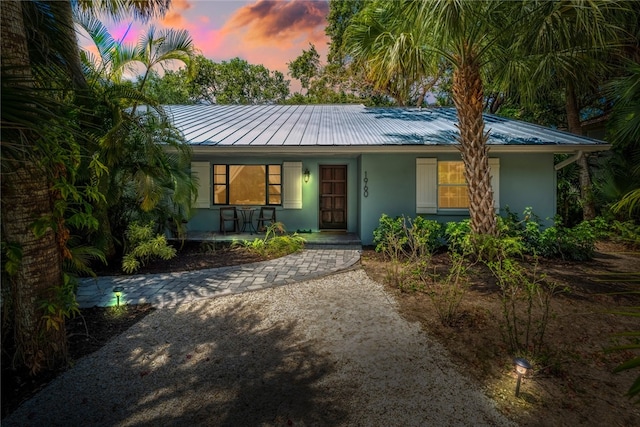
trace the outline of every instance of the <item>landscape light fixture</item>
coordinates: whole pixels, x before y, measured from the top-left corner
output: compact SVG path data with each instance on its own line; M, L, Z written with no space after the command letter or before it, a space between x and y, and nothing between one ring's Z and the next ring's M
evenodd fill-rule
M310 172L308 168L305 168L303 175L304 175L304 182L307 183L309 182L310 176Z
M532 367L526 359L522 358L515 358L514 361L515 368L517 375L517 380L515 392L515 396L519 398L519 393L522 375L523 377Z
M122 286L118 286L113 288L113 291L117 299L117 305L119 308L120 297L124 289Z

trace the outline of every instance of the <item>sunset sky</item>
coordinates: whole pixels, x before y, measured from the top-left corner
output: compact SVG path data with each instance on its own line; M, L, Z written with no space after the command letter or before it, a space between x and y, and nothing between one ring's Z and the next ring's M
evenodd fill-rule
M237 0L173 0L171 8L162 20L154 21L147 24L124 22L108 26L113 37L118 40L125 36L124 41L133 44L149 25L154 24L159 28L187 29L193 39L196 47L204 56L217 62L239 57L253 64L261 64L272 70L282 71L287 79L291 79L287 74L287 63L292 61L313 43L321 56L321 63L326 61L327 44L328 40L324 32L328 10L328 0L255 0L251 1ZM292 80L292 89L296 86Z

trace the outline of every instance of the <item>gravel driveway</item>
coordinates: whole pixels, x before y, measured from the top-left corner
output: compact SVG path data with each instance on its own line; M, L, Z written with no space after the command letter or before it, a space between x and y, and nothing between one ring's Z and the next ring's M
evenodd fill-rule
M3 421L3 425L59 426L273 426L412 426L509 425L508 421L496 411L492 402L454 368L442 347L428 337L417 324L409 323L398 315L396 304L381 285L370 280L362 270L353 270L318 279L244 294L199 301L169 309L158 309L95 353L84 358Z

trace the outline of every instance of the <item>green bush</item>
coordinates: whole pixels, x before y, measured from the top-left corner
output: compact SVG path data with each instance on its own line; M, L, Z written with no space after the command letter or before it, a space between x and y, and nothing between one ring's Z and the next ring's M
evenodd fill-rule
M456 222L448 222L445 227L445 237L449 251L455 252L459 254L466 253L470 253L472 249L471 233L470 220L468 219Z
M443 246L443 234L441 224L433 220L429 220L419 216L413 219L408 217L402 216L392 218L383 213L379 221L379 225L373 232L376 251L388 254L392 253L396 253L412 259L430 255L439 248Z
M291 235L286 234L286 230L281 222L276 222L266 228L264 238L256 238L251 241L242 241L234 242L233 245L240 245L262 256L269 257L278 257L290 254L299 251L304 247L305 239L295 233Z
M592 258L595 251L595 244L597 240L596 234L591 226L588 222L583 222L572 228L566 228L559 226L553 226L546 229L542 233L539 251L540 254L548 258L562 258L563 260L582 261L588 260Z
M176 254L176 249L168 245L165 236L160 234L154 236L153 225L153 221L143 226L135 222L129 225L125 234L125 254L122 261L122 267L123 271L130 274L134 272L151 259L156 258L160 258L166 260L173 258Z
M435 308L441 323L446 326L454 326L460 317L460 305L465 294L470 287L469 272L470 265L463 255L451 251L449 254L451 266L445 276L434 274L432 282L427 289L427 293Z
M507 214L503 221L504 225L501 234L521 239L524 254L539 255L549 258L561 258L565 260L582 261L591 259L595 251L595 242L606 235L607 223L602 217L589 221L585 221L571 228L563 226L560 218L556 217L554 221L556 225L543 229L539 217L532 212L531 208L527 208L523 213L524 219L520 220L517 215L507 209Z
M375 250L378 252L385 252L385 248L389 245L390 241L396 242L401 246L405 244L407 239L406 233L404 232L405 218L401 217L392 218L386 214L383 214L379 220L379 225L373 232L373 241L375 245Z
M501 300L503 319L502 328L503 338L513 354L524 353L536 356L540 354L544 346L544 338L550 321L552 317L551 306L551 301L560 291L567 291L554 282L545 282L546 277L537 273L537 263L530 272L516 261L508 258L498 261L487 262L486 264L495 276L501 292Z
M458 222L447 222L445 234L447 240L449 250L457 254L472 255L479 260L484 260L488 261L521 255L524 251L520 236L510 234L507 227L501 218L498 218L498 236L480 235L472 233L470 225L470 220L466 219Z

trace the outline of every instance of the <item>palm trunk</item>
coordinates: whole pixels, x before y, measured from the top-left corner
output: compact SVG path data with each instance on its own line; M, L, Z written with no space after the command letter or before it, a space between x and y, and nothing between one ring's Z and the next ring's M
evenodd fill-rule
M489 134L484 132L483 107L483 88L479 65L474 55L469 54L465 60L460 60L453 76L453 98L458 114L460 138L459 136L460 148L465 168L465 178L468 184L469 202L469 210L472 231L477 234L496 235L496 220L491 183L487 142Z
M49 227L40 235L36 236L33 229L34 222L52 216L52 201L47 176L39 167L34 156L34 135L7 122L3 119L2 144L3 149L2 192L2 240L8 244L18 246L22 252L19 267L10 277L11 303L15 343L18 359L34 373L44 369L57 367L66 360L66 336L63 317L57 324L58 328L46 328L44 320L44 311L40 308L43 301L55 301L55 288L62 284L61 256L53 229ZM22 13L22 4L18 1L1 1L1 30L2 72L5 77L9 74L14 78L9 83L3 82L3 92L12 84L27 92L33 87L26 33ZM8 152L6 146L19 147L22 149Z
M583 220L589 220L594 219L596 215L594 202L592 192L592 188L589 170L587 155L583 153L578 159L577 163L580 167L580 173L579 177L581 198L583 209ZM568 127L570 132L578 135L582 135L582 130L576 93L573 84L569 82L566 89L566 110Z

